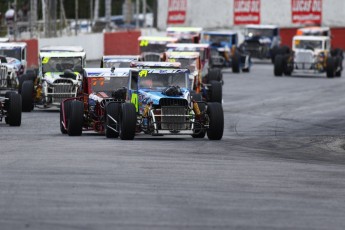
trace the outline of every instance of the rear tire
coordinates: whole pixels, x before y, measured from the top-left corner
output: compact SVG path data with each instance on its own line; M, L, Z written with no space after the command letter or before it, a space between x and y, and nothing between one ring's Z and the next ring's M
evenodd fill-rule
M29 80L27 80L23 82L21 90L22 102L22 111L25 112L30 112L32 111L34 106L33 105L33 96L34 88L33 81Z
M207 135L210 140L218 140L222 139L224 128L224 115L222 105L219 103L208 103L207 112L207 113L209 117L209 127L207 130Z
M119 130L119 125L116 124L112 119L108 117L108 115L110 116L118 122L120 121L120 115L121 107L121 103L109 103L106 107L106 115L105 132L105 136L108 138L118 138L119 134L119 133L109 128L108 126L110 126L118 130Z
M22 105L22 99L20 94L15 93L11 93L9 96L9 103L7 113L7 120L9 125L12 126L20 126L21 124Z
M223 79L221 69L217 68L213 68L215 69L210 69L207 77L208 82L215 81L223 82L222 81Z
M68 129L67 127L67 132L69 136L80 136L82 133L83 119L84 107L83 102L79 101L72 101L70 107L70 115L68 119L68 125L67 123Z
M120 127L119 132L120 130L120 138L123 140L133 140L135 135L136 126L137 118L136 110L135 106L131 103L123 103L121 109Z
M211 81L210 84L211 84L210 95L210 100L211 102L215 102L222 103L222 86L220 82L215 81Z

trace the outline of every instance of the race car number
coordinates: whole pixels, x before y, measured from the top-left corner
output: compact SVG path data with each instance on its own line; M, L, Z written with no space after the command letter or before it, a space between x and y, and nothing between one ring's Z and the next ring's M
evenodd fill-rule
M42 60L42 64L47 64L49 62L50 58L48 57L44 57Z
M148 73L148 70L143 70L139 72L139 76L142 77L146 77Z
M169 59L169 62L176 62L176 60L174 59Z
M92 80L92 85L95 86L98 84L98 85L103 86L104 84L104 78L95 78L93 79Z
M143 47L148 46L149 43L148 40L141 40L140 42L140 46Z

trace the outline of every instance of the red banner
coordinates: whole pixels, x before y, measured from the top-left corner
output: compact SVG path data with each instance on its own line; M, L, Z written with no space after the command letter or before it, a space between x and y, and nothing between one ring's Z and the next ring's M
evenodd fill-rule
M253 24L260 24L260 0L234 0L234 25Z
M187 2L187 0L169 0L168 7L168 13L167 24L184 24L186 20Z
M292 23L309 24L314 24L321 25L322 17L322 0L291 0L292 18Z

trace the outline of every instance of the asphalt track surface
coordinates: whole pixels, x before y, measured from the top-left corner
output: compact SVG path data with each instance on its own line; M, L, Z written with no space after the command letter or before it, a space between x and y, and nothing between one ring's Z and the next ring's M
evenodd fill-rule
M190 137L155 137L139 135L132 141L115 140L90 132L78 137L70 137L59 133L59 112L36 110L30 113L23 113L22 127L10 127L1 122L0 130L0 229L91 229L196 229L266 229L345 229L345 153L344 149L345 119L345 77L328 79L324 76L312 76L273 77L273 68L268 62L254 65L250 74L234 74L225 69L223 90L225 123L224 135L222 141L210 141L206 138L201 140Z

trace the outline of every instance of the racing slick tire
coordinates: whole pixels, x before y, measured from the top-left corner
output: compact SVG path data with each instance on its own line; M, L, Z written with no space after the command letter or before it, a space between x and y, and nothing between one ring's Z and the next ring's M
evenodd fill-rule
M222 103L222 86L220 82L215 81L211 81L210 84L211 84L210 89L211 87L210 92L210 100L211 102L215 102Z
M69 115L67 126L67 132L69 136L79 136L82 134L83 118L84 107L83 102L79 101L71 101Z
M224 128L224 115L222 105L219 103L208 103L207 109L207 113L209 118L209 126L207 130L207 135L209 140L218 140L222 139Z
M220 68L212 68L214 69L210 69L207 77L208 82L215 81L223 82L223 78L222 73Z
M120 119L120 126L119 130L120 132L120 136L121 140L133 140L135 135L136 125L137 119L136 110L135 106L131 103L123 103L121 108Z
M335 76L337 77L341 77L342 69L342 58L340 56L336 56L338 57L335 57L336 63L336 69Z
M33 81L29 80L25 80L27 81L24 81L21 87L22 105L22 111L25 112L30 112L32 111L34 107L33 102L33 98L34 86Z
M118 122L119 122L121 107L121 103L108 103L106 107L106 115L105 132L105 136L108 138L118 138L119 134L119 133L115 131L108 127L109 126L113 127L117 125L116 124L108 115L110 116ZM118 126L117 129L118 131Z
M241 57L239 53L235 52L234 56L232 58L232 69L233 73L239 73L240 71L240 67Z
M20 126L21 124L22 105L22 99L20 94L15 93L11 92L13 93L8 94L8 103L9 101L7 108L7 116L6 123L7 123L11 126Z
M71 104L72 101L66 101L60 104L60 130L62 134L67 134L67 129L66 129L68 126L68 120L70 112ZM66 120L65 128L62 123L63 121L63 115L65 115L65 122ZM62 111L62 104L64 104L64 111Z
M333 78L335 74L335 59L332 57L328 57L326 63L326 73L328 78Z
M282 55L276 55L274 65L274 75L277 76L282 76L284 71L284 56Z
M30 81L34 82L36 78L36 77L33 72L32 73L29 69L27 72L29 71L29 74L24 74L18 77L18 83L19 81L18 88L18 93L20 93L21 95L22 86L25 81Z
M283 60L283 64L284 68L283 71L284 75L289 76L291 76L293 70L293 66L292 65L288 65L289 60L290 56L289 54L286 54L282 56L284 57Z

